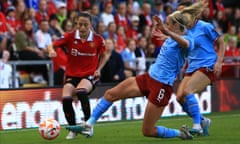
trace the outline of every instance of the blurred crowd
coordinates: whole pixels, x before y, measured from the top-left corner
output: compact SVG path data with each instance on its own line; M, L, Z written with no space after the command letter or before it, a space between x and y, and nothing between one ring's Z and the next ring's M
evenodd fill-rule
M87 11L93 16L93 31L103 36L106 41L107 51L110 53L109 60L102 71L101 82L118 82L128 77L142 73L148 69L150 63L146 63L146 58L155 58L161 48L162 41L151 36L152 22L152 15L158 15L164 22L167 16L178 8L179 2L192 2L192 0L37 0L33 1L25 0L1 0L0 5L0 55L6 52L10 54L6 61L8 60L49 60L47 53L47 46L55 40L60 39L63 34L74 30L74 17L83 11ZM209 7L205 9L202 15L202 19L211 23L216 27L217 31L223 35L226 43L226 51L225 56L231 56L235 57L240 56L240 4L239 0L209 0ZM37 83L47 83L48 79L47 72L49 68L45 65L31 65L29 66L19 66L18 69L21 73L28 73L31 77L32 82ZM64 70L67 62L66 49L62 48L56 48L58 56L52 60L54 64L54 77L55 85L61 85L63 80ZM216 51L218 49L216 44Z

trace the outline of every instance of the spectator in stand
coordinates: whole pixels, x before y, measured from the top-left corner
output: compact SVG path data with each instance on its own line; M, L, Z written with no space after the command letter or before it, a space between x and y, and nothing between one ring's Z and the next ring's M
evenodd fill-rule
M107 25L111 22L114 22L114 15L112 14L113 8L113 6L111 2L106 2L104 6L104 12L102 12L100 18L101 16L102 21L103 21L105 26L109 26Z
M236 32L236 26L235 25L231 25L229 28L227 33L225 34L224 35L224 41L227 45L230 39L234 39L234 40L236 43L237 45L237 40L238 40Z
M93 29L96 30L97 30L97 26L100 21L102 21L100 17L99 8L97 4L93 4L90 12L92 16L93 22Z
M76 10L70 10L72 11L68 11L67 14L67 19L71 20L70 21L74 22L75 17L77 17L78 13Z
M101 72L101 76L100 80L102 83L111 82L119 82L125 79L124 70L124 64L121 55L115 51L115 43L113 39L107 39L105 40L106 48L106 53L107 61L103 68L102 68Z
M73 30L73 22L71 20L67 19L66 18L63 22L62 26L62 30L65 32L72 32Z
M110 22L107 27L107 29L103 34L104 39L108 39L108 38L112 39L116 41L117 39L116 29L117 27L115 23L114 22Z
M141 32L142 32L142 31L144 27L144 26L148 25L146 26L151 26L152 24L152 19L151 10L151 6L148 2L144 2L142 8L142 14L139 15L139 24L138 31Z
M57 16L54 14L50 16L49 23L49 31L48 31L50 34L52 38L52 40L56 40L60 38L60 37L64 35L64 31L60 26Z
M138 44L136 50L135 48L135 53L136 57L142 57L146 58L146 54L145 53L147 49L148 43L147 38L145 37L140 37L138 40Z
M15 11L16 15L17 26L16 29L19 30L22 26L23 28L24 22L24 20L28 18L29 18L28 12L28 8L27 10L26 5L24 1L22 0L16 0L14 4L14 5L16 9L16 13Z
M8 28L6 24L6 19L5 14L0 11L0 35L3 36L7 36L8 30Z
M224 12L220 11L217 11L214 18L213 19L212 24L213 22L213 24L216 28L217 32L221 33L221 34L226 30L224 30L227 24L226 21Z
M12 69L11 65L7 64L8 61L10 57L10 55L9 51L5 50L1 51L3 52L0 51L0 89L3 88L10 88L11 82L10 77L11 79Z
M116 25L118 26L122 26L126 28L127 28L128 24L128 19L126 15L126 11L127 13L126 8L126 3L124 2L120 2L122 3L119 3L117 10L117 12L114 17Z
M236 44L236 43L235 39L231 38L230 38L226 47L225 54L224 56L230 56L235 57L236 56L240 56L240 51ZM224 62L228 62L230 61L226 61Z
M77 4L77 9L76 10L80 12L84 11L88 11L91 7L91 2L90 4L89 0L79 0L75 3L77 3L76 6Z
M127 35L126 37L125 28L122 26L118 26L117 29L117 34L116 49L115 48L116 52L121 53L126 47Z
M15 7L13 6L8 7L6 10L6 14L5 12L6 16L6 24L8 28L8 34L11 40L12 40L16 33L17 29L17 22L15 16Z
M100 21L97 26L96 32L100 35L103 36L103 34L106 30L106 25L105 27L104 22Z
M13 31L12 27L11 29L10 27L7 23L6 25L6 18L4 14L5 13L0 12L0 38L1 42L0 47L0 51L4 49L8 49L9 45L8 44L10 38L9 36L9 32L11 33L15 33L10 31Z
M141 35L141 37L145 37L147 40L147 41L151 40L151 27L146 25L145 27L144 25L142 32L138 35Z
M216 5L216 11L223 11L224 13L224 9L225 9L223 4L223 0L216 0L215 7Z
M46 60L46 55L45 57L44 52L37 48L36 43L34 39L34 35L33 30L32 20L30 18L24 20L24 27L17 32L15 38L15 42L17 50L19 57L20 60ZM46 83L47 75L47 69L45 65L43 66L39 65L29 66L24 66L19 69L22 70L23 70L31 75L32 81L36 83Z
M127 46L128 47L124 49L121 53L122 58L124 62L125 71L124 69L124 71L126 78L133 76L135 76L137 73L137 67L135 59L136 60L135 50L136 48L136 41L133 39L129 39Z
M41 20L39 27L39 29L35 34L35 40L38 48L42 51L43 51L43 54L47 56L48 50L47 51L48 44L49 46L52 42L52 39L50 33L48 32L49 30L49 22L46 20ZM64 33L63 31L62 34Z
M47 0L47 5L48 15L51 16L51 15L56 13L57 12L56 3L55 5L55 0Z
M236 25L236 29L239 30L240 28L240 7L235 9L234 20L233 24ZM239 38L239 40L240 40L240 39Z
M58 2L57 5L57 13L56 14L58 18L60 26L62 26L63 21L67 18L67 14L66 3L62 2Z
M212 20L210 16L210 11L209 7L205 7L203 11L201 16L201 20L211 23L212 23Z
M127 30L126 34L128 39L131 38L129 39L133 39L137 41L139 33L138 32L139 20L139 16L135 15L134 14L131 18L131 22Z
M154 10L153 8L152 12L153 15L157 15L162 19L160 20L165 20L164 6L164 2L163 4L162 0L155 0L154 3Z
M146 69L146 56L145 52L147 48L148 43L146 37L140 37L138 40L138 45L135 50L136 60L137 64L138 74L137 72L138 75L144 73Z
M38 24L35 18L36 14L36 13L35 9L31 8L30 7L28 11L29 15L29 18L32 20L33 24L33 30L35 33L38 29Z
M165 2L164 9L165 17L164 21L166 21L166 17L172 13L173 12L173 8L171 4L172 3L167 2L166 4Z
M149 43L146 51L146 57L149 58L156 58L156 57L158 53L157 51L156 53L156 49L155 44L151 43Z
M133 15L139 15L141 11L139 3L139 1L131 0L127 0L127 12L130 17Z
M39 8L37 12L36 13L35 18L38 24L40 25L40 22L43 20L49 20L48 7L47 8L48 4L47 6L47 0L39 0Z

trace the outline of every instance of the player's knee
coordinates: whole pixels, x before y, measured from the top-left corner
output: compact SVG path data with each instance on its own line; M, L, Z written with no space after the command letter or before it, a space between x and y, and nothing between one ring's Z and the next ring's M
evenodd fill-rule
M77 88L76 91L77 96L79 97L83 95L87 95L88 94L87 89L83 88Z
M187 87L185 88L184 88L183 92L183 96L186 96L195 92L194 91L191 87Z
M104 95L104 98L109 101L112 102L116 101L117 99L115 98L117 98L113 91L110 89L111 90L107 90Z

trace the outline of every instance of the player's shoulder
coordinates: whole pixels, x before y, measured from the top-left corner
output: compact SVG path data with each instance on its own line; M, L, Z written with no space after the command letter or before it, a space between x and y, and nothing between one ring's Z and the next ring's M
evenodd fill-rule
M104 38L99 34L94 32L93 35L94 39L100 40L104 40Z
M198 23L199 26L205 28L203 27L207 27L212 26L212 24L208 22L201 20L199 20Z
M71 31L73 32L65 32L64 35L61 36L61 39L65 38L64 39L71 37L73 37L74 39L75 35L75 31Z

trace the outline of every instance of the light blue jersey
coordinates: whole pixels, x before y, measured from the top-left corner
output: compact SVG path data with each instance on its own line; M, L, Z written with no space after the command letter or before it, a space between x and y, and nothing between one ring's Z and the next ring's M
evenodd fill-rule
M149 69L149 75L154 79L162 83L167 84L172 86L176 78L184 64L188 54L189 50L192 50L194 46L194 42L190 33L188 33L188 35L181 36L184 38L189 41L189 48L180 48L177 42L171 38L168 38L163 44L159 54L158 55L154 64L151 65Z
M215 30L212 24L199 20L193 28L191 29L190 30L193 36L194 40L194 49L190 51L188 58L188 67L186 72L189 73L193 72L200 68L201 67L207 67L213 69L213 67L217 59L217 55L213 46L214 41L219 37L219 35Z

